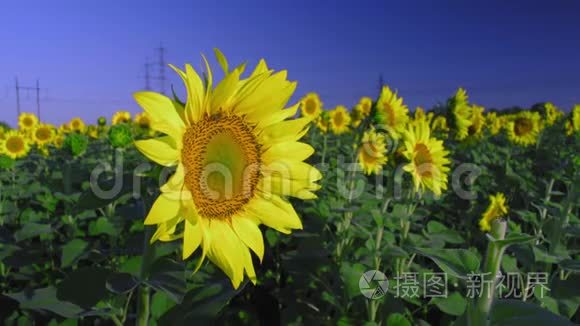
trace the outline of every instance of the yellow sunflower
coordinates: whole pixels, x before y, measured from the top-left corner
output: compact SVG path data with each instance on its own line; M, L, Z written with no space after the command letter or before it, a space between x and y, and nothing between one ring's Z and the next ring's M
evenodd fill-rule
M426 121L418 121L417 123L409 124L407 129L403 132L404 146L403 155L409 162L403 169L412 175L415 191L421 193L427 188L431 190L435 195L440 195L443 190L447 189L447 177L450 161L447 157L449 153L444 149L443 142L435 138L431 137L429 125Z
M484 108L480 106L473 105L471 111L471 123L468 129L468 136L476 138L480 138L483 136L483 132L485 124Z
M56 133L54 126L47 124L39 124L34 129L31 134L31 138L34 143L40 146L43 146L50 143L54 140Z
M490 132L491 135L496 135L501 131L502 125L502 121L501 117L498 117L496 112L491 112L486 115L486 122L487 128Z
M71 132L71 129L69 124L68 123L64 123L59 126L59 130L58 131L62 133L67 133Z
M544 104L545 114L545 121L548 126L551 126L561 118L563 117L563 112L558 109L555 105L549 102L548 102Z
M355 108L359 108L357 109L362 117L365 118L369 116L371 112L372 106L372 99L369 97L361 97L361 98Z
M81 118L77 117L75 117L69 122L69 126L70 130L75 132L84 133L86 129L86 126L84 122Z
M87 128L87 134L90 138L97 139L99 138L99 129L98 127L93 125L89 125Z
M36 115L32 113L28 113L24 112L19 115L18 121L18 125L21 130L32 130L39 123L39 119Z
M451 101L451 114L452 114L455 132L455 136L457 140L462 140L466 138L469 134L469 129L472 124L472 112L473 108L468 104L468 96L466 92L463 88L459 88L454 96Z
M113 116L111 121L113 126L114 125L115 125L123 123L127 123L131 122L131 115L129 112L125 111L117 111Z
M541 130L541 118L538 112L523 111L511 116L506 126L508 139L517 145L528 146L536 143L539 134Z
M5 137L6 130L5 129L3 126L0 126L0 140L4 139Z
M491 222L496 219L504 217L508 214L508 208L506 204L506 199L503 193L498 193L494 195L490 195L489 199L490 201L489 205L486 210L483 214L481 219L479 222L480 229L485 232L489 232L491 229Z
M566 133L569 137L570 136L576 132L580 132L580 105L575 105L573 109L572 110L570 118L566 121Z
M313 92L309 93L301 99L300 104L301 110L301 114L303 117L307 117L314 120L321 114L323 104L318 94Z
M436 116L433 120L431 124L431 129L434 131L448 132L449 130L445 116Z
M143 113L137 113L134 120L137 125L142 128L149 128L151 123L150 117L149 116L146 112L141 112Z
M362 139L358 154L358 161L364 173L368 175L373 174L378 174L387 162L387 158L386 154L387 150L385 136L376 132L376 131L372 129L365 132Z
M415 110L414 115L414 119L417 120L426 120L426 115L424 109L420 107L417 107Z
M53 141L53 145L57 148L62 148L64 141L66 137L66 134L60 131L56 134L56 135Z
M30 147L28 140L25 135L15 130L9 130L5 135L5 139L0 140L0 152L8 156L13 159L16 159L24 157L29 153Z
M183 238L183 259L188 258L198 248L202 248L198 268L206 257L219 267L231 280L232 285L237 289L246 274L254 284L256 280L250 249L262 260L264 250L263 238L258 225L263 224L284 233L303 228L301 221L287 197L306 199L316 198L312 191L320 189L316 183L322 176L318 170L302 161L314 153L312 146L297 141L307 132L311 118L288 119L296 114L298 105L283 109L297 86L295 82L288 82L286 71L274 73L262 59L248 79L240 79L246 65L240 66L231 71L223 54L216 49L216 55L225 75L223 80L214 88L213 74L204 56L206 77L202 78L188 63L183 71L172 66L184 81L187 92L187 101L184 109L165 96L152 92L135 93L135 99L151 118L151 128L167 135L158 138L136 141L135 145L145 156L164 166L176 166L176 172L161 189L161 194L154 203L144 223L148 225L157 225L157 230L151 239L165 241Z
M333 110L329 112L329 122L330 128L333 132L333 133L338 135L344 133L348 131L351 120L350 114L345 106L339 105Z
M395 139L399 139L401 134L405 129L409 119L408 112L408 108L403 103L403 99L399 97L387 86L383 86L381 93L377 102L377 112L378 122L384 124L391 137Z
M329 115L327 111L323 111L322 113L314 122L317 128L323 133L327 133L329 128Z

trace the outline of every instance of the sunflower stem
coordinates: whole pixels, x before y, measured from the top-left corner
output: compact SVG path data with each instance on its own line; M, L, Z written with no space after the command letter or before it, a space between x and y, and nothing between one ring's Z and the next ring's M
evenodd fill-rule
M150 288L145 285L141 285L138 292L137 317L136 324L140 326L144 326L148 325L150 306ZM149 267L155 255L154 248L150 242L150 239L153 233L151 227L145 226L145 230L143 248L143 253L140 274L140 280L146 279L148 272Z
M499 271L503 254L505 248L494 241L490 241L488 245L482 277L482 292L475 305L475 310L471 317L470 325L481 326L489 325L489 317L495 294L495 289L497 281L497 275ZM495 220L492 222L490 234L496 240L504 240L507 227L506 220Z

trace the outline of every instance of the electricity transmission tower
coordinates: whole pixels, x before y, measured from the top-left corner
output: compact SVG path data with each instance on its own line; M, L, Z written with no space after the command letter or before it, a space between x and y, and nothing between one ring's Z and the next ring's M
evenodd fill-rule
M21 111L20 94L21 90L26 92L26 94L30 94L27 92L34 91L35 93L36 99L37 115L40 120L41 115L40 104L40 92L39 81L37 78L35 86L22 86L20 85L17 77L16 76L15 81L16 98L17 112L18 116L20 116Z
M165 72L166 67L165 60L165 55L166 51L164 47L160 45L160 47L154 49L157 54L157 61L151 61L147 57L144 65L145 73L144 79L145 79L145 90L151 90L151 80L155 80L159 81L159 89L160 93L165 94L165 79L166 81ZM151 75L151 68L156 67L158 68L158 75Z

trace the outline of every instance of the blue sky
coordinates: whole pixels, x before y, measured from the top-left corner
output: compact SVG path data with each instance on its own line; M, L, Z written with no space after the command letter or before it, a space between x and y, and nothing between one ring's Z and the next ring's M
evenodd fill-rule
M167 50L166 61L180 66L188 62L200 68L200 53L211 54L212 48L219 47L234 64L244 61L254 65L263 56L274 69L287 69L291 80L299 81L295 100L311 90L320 93L327 109L340 104L351 106L363 95L375 97L380 73L389 85L398 90L411 109L417 106L429 107L451 95L458 86L466 86L473 101L487 107L528 106L536 102L549 100L566 109L580 101L580 24L577 15L580 10L580 2L566 0L550 1L294 1L290 2L224 1L216 2L180 1L4 1L0 3L0 121L16 122L15 77L25 86L33 85L38 77L41 84L41 103L43 120L59 124L77 115L93 123L99 115L109 116L117 110L139 111L130 94L144 88L144 65L146 57L156 59L154 49L162 43ZM22 93L22 110L36 111L34 93ZM172 71L167 68L168 84L182 87ZM153 89L158 88L158 82L152 81Z

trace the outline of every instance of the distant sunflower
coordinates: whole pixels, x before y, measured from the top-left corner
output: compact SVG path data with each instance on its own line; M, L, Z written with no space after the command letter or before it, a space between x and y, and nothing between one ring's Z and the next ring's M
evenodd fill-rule
M53 143L53 144L55 147L61 149L64 144L64 142L66 138L66 134L60 131L59 131L54 138Z
M506 126L507 134L510 141L518 145L528 146L536 143L539 134L541 130L540 120L541 118L538 112L522 111L510 117L509 121Z
M485 124L485 118L483 113L485 109L481 106L473 105L471 115L471 123L468 129L468 136L476 138L480 138L483 136L483 132Z
M454 128L455 132L455 138L458 140L462 140L466 138L469 134L469 129L472 124L472 108L468 102L468 97L466 92L463 88L459 88L454 96L451 100L451 114Z
M480 229L485 232L489 232L491 229L491 222L496 219L502 218L508 214L508 208L506 205L506 199L503 193L496 193L498 194L488 196L490 202L486 210L483 214L481 219L479 222Z
M71 132L71 129L69 124L68 123L64 123L59 126L58 131L62 133L67 133Z
M580 105L575 105L571 113L569 118L566 122L566 133L569 137L575 133L580 131Z
M339 105L333 110L329 112L329 122L330 128L334 134L342 134L348 131L351 120L350 115L345 106Z
M414 119L417 120L426 120L426 115L424 109L420 107L417 107L415 110L414 115Z
M47 124L39 124L34 129L31 134L31 138L34 143L40 146L43 146L51 143L56 135L56 130L55 132L54 126Z
M489 131L491 135L496 135L501 131L502 125L502 118L498 117L496 112L491 112L486 115L486 122L487 128Z
M36 115L32 113L28 113L24 112L19 115L18 121L18 125L21 130L25 130L26 131L31 130L39 123L39 119Z
M436 195L441 195L442 191L447 189L447 177L450 161L447 157L449 153L445 149L441 140L431 137L429 125L426 121L419 121L415 124L409 124L408 129L404 131L404 149L402 154L409 162L403 169L412 175L416 192L422 193L426 188L431 190Z
M449 131L449 128L447 124L447 119L443 116L439 115L441 116L436 116L433 120L431 124L431 130L434 131L439 131L444 132L444 133Z
M362 139L358 154L358 161L364 173L368 175L373 174L378 174L387 162L386 152L387 152L385 136L376 132L377 131L371 129L371 130L365 132Z
M151 92L135 93L135 99L151 117L151 128L167 136L134 142L136 146L145 156L163 166L176 166L176 172L161 189L161 194L154 203L145 220L146 225L158 225L151 241L183 238L183 259L188 258L197 248L201 248L201 258L197 266L207 257L229 277L233 286L237 289L246 274L255 284L256 278L250 250L261 260L264 253L264 244L259 225L263 224L284 233L303 228L302 224L292 205L286 198L290 196L305 199L317 198L312 192L320 187L315 182L322 177L319 171L304 162L315 151L311 146L298 141L307 131L311 118L287 119L295 115L299 105L284 109L296 86L295 82L287 81L287 71L274 73L262 59L249 78L241 79L245 64L230 71L224 55L216 49L216 55L226 77L214 88L212 72L206 60L204 79L188 64L184 71L173 67L183 80L188 91L185 108L175 106L174 102L163 95Z
M89 125L87 128L87 132L86 133L90 138L94 139L98 139L99 137L99 129L98 127L93 125Z
M83 120L79 117L75 117L69 122L69 126L70 130L75 132L84 133L86 129L86 126Z
M563 112L558 109L555 105L549 102L548 102L544 104L545 114L545 121L548 126L551 126L561 118L563 117Z
M26 137L22 133L15 130L10 130L5 135L5 139L0 140L0 152L8 156L13 159L16 159L24 157L29 153L30 147L29 143Z
M369 97L364 96L366 97L361 97L361 98L356 106L357 109L363 118L365 118L369 116L371 112L372 106L372 99Z
M113 116L111 121L112 125L115 125L123 123L127 123L131 122L131 115L129 112L125 111L117 111Z
M409 119L408 112L408 108L403 103L403 99L399 97L387 86L383 86L381 93L377 102L377 122L384 124L392 138L399 139L401 134L404 130Z
M323 111L314 122L317 128L323 133L327 133L329 128L329 124L330 124L328 111L323 110Z
M5 135L6 131L3 126L0 126L0 140L4 139L5 137Z
M314 120L321 114L323 104L318 94L313 92L303 97L300 102L301 113L303 117L307 117Z
M141 112L143 113L137 113L134 120L137 125L142 128L149 128L151 123L151 120L149 116L146 112Z

